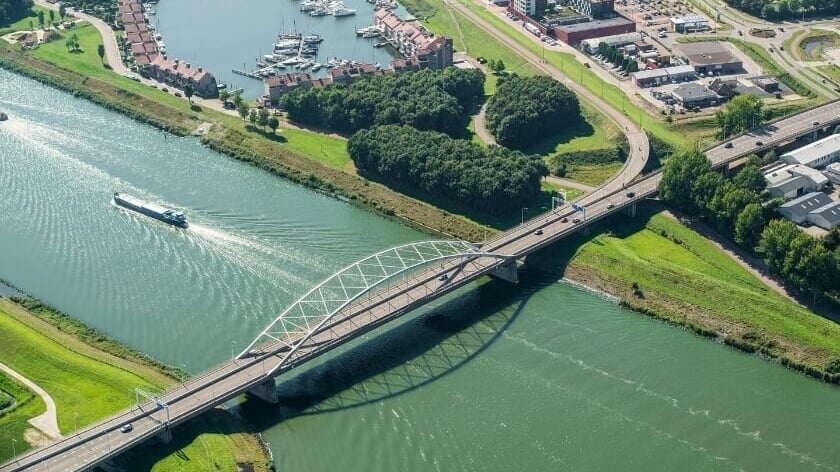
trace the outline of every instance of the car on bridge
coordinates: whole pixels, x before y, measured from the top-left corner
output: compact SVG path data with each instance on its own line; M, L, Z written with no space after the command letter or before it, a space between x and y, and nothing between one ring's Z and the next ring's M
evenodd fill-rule
M542 235L543 233L543 231L540 227L533 232L534 235Z
M575 218L571 221L573 221L573 223L577 224L581 222L582 221L578 218Z
M632 198L635 197L635 192L631 191L629 192L627 192L626 195L628 198Z
M567 217L563 217L561 220L562 223L566 223L568 222L568 218Z
M733 143L730 141L729 141L725 143L724 147L728 149L732 148L733 147Z
M127 433L132 431L133 430L133 426L131 423L127 423L120 428L120 431L123 433Z
M443 274L438 277L438 280L443 282L444 281L448 280L449 276L448 274Z
M756 141L755 145L758 146L763 146L764 144L763 142L759 140L760 141Z
M616 206L612 203L608 203L607 208L607 209L611 209L615 207Z

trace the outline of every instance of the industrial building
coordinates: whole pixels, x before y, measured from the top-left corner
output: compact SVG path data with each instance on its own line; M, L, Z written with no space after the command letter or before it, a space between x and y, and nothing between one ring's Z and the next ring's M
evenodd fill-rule
M569 0L568 5L582 15L585 15L595 19L603 19L615 17L617 15L614 8L614 0Z
M816 170L806 166L796 164L792 165L787 165L780 168L774 169L764 174L764 177L767 183L767 189L771 196L787 200L824 189L828 185L829 181L828 177Z
M692 66L698 74L711 75L716 75L736 73L743 71L743 62L734 56L726 44L719 41L706 41L708 42L686 43L677 45L677 48Z
M680 105L688 109L700 107L714 106L720 103L721 97L704 85L695 83L687 83L676 87L671 94L675 101Z
M672 67L634 72L630 74L632 80L635 85L642 88L660 85L664 83L673 82L682 82L695 79L697 74L692 66L676 66Z
M840 163L833 163L826 166L824 173L829 180L835 184L840 184Z
M631 33L636 31L636 23L621 16L614 17L616 18L589 21L589 22L580 23L556 26L554 28L554 34L557 39L571 45L579 43L582 41L594 38Z
M780 206L778 210L781 215L797 224L806 226L812 224L816 225L824 229L829 230L840 224L840 202L834 202L827 194L820 192L812 192L790 201Z
M546 10L547 0L514 0L508 4L508 10L512 13L524 19L524 17L534 17Z
M641 43L642 39L642 36L640 32L629 32L631 33L626 33L600 37L583 40L581 42L582 49L590 54L594 54L597 53L599 44L602 42L614 47L620 47L628 44Z
M779 157L784 161L790 164L798 164L814 168L819 168L836 161L840 160L840 134L834 134L792 151L786 153Z
M709 21L707 18L700 16L684 16L680 17L672 17L669 22L670 28L672 32L683 33L699 31L703 31L709 28Z

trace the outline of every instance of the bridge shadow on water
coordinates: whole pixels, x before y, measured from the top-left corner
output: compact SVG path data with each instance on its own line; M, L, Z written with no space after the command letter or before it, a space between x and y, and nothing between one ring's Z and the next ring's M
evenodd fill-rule
M463 366L492 345L520 314L531 297L543 288L557 282L560 272L528 269L521 272L519 284L514 285L498 280L483 281L476 289L457 292L455 297L393 328L383 331L374 332L374 337L343 351L328 360L289 379L278 378L279 405L270 405L250 397L236 408L237 412L258 430L263 430L290 418L347 409L378 402L419 388L451 373Z

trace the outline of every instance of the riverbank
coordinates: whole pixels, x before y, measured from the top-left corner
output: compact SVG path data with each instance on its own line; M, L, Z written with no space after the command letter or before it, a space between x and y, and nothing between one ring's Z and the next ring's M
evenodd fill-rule
M840 384L840 325L817 315L773 290L702 236L679 222L662 214L656 204L640 207L636 219L614 216L592 228L591 236L576 235L562 248L548 251L547 262L539 261L537 265L556 264L563 266L563 276L621 298L622 304L636 311L690 330L701 336L710 338L749 353L755 353L829 383Z
M484 227L447 213L325 164L319 164L312 159L293 152L261 137L260 133L242 130L240 119L221 116L218 124L203 139L206 144L235 157L253 163L278 175L331 194L350 195L347 199L387 215L404 216L410 207L418 210L408 218L419 226L440 231L441 221L453 222L452 230L445 233L466 239L481 240ZM215 117L209 112L185 111L186 101L181 100L171 106L165 101L158 103L149 96L129 94L119 86L92 79L32 57L11 51L13 60L5 59L0 60L53 84L62 84L65 78L71 80L69 91L79 91L80 96L90 96L92 100L125 100L125 96L133 96L130 105L136 106L138 111L157 119L149 110L159 110L154 106L160 106L193 124ZM614 273L612 277L599 277L596 268L580 264L574 278L584 282L597 281L589 284L628 300L627 304L642 311L653 309L643 305L634 305L633 291L626 288L633 281L634 273ZM654 256L669 264L678 265L692 253L678 247L668 254L658 253L656 244L650 246L640 245L629 250L625 248L617 248L606 261L621 261ZM702 298L704 294L690 294L672 290L660 293L664 303L649 314L681 324L682 309L695 303L694 296ZM823 352L812 358L804 358L800 361L794 356L789 360L822 370L831 357ZM793 350L810 351L812 340L802 337L788 341ZM718 325L725 338L727 314L713 311L704 312L704 317L710 320L720 317L723 321ZM652 284L662 284L662 274L653 269L648 275ZM582 239L576 240L584 252L598 243ZM776 317L782 316L788 308L779 306L769 308ZM701 333L718 332L712 325L700 325L697 331ZM688 280L699 275L689 272L683 274ZM168 100L173 97L154 90ZM102 94L95 86L102 86L106 95ZM823 320L812 314L806 315L818 320ZM729 337L731 344L738 338ZM601 268L608 272L611 267ZM784 329L781 323L777 328Z
M155 393L177 382L172 375L178 371L112 340L79 322L32 299L0 299L0 357L0 361L42 387L55 401L59 429L64 436L131 406L134 400L132 393L135 387ZM255 435L236 418L220 410L210 419L201 418L175 430L176 442L145 451L143 465L126 461L125 470L181 470L198 471L211 470L217 463L225 470L234 470L237 464L249 463L258 471L268 470L268 462ZM27 420L44 412L44 401L9 392L24 399L20 407L0 417L0 463L30 448L42 445L49 440L29 426ZM12 439L16 445L13 452Z

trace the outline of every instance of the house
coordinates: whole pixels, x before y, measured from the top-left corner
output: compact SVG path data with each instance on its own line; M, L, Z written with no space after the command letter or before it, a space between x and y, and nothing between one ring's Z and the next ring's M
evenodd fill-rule
M165 56L158 56L150 63L149 74L151 78L159 82L171 85L175 87L183 89L187 84L191 85L196 94L204 98L213 98L218 96L218 88L216 80L212 74L200 67L192 67L190 63L179 61L178 59L170 60Z
M840 160L840 134L834 134L784 154L779 158L790 164L799 164L814 168L818 168L839 160Z
M677 87L671 94L678 103L685 108L705 107L718 104L721 98L713 91L703 85L694 83L687 83Z
M310 73L288 73L268 78L264 81L265 93L264 97L267 97L267 101L273 105L277 105L280 97L294 89L299 87L308 88L312 86L312 78Z
M797 224L806 226L811 224L815 224L826 229L830 229L840 223L840 202L833 202L829 196L821 192L812 192L790 201L780 206L778 210L781 215Z
M767 189L772 196L786 199L787 200L824 189L829 183L829 178L816 170L806 166L796 164L792 165L787 165L770 171L763 175L767 183Z
M435 69L441 69L452 65L454 51L452 39L441 36L435 36L415 20L405 21L388 9L380 9L375 12L374 19L374 25L380 32L382 36L407 59L416 59L420 66Z
M715 78L709 85L709 89L711 90L721 97L728 99L731 98L737 94L738 80L724 80L720 78Z

